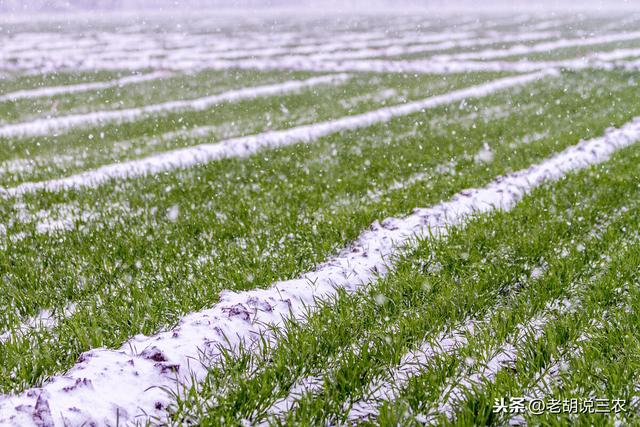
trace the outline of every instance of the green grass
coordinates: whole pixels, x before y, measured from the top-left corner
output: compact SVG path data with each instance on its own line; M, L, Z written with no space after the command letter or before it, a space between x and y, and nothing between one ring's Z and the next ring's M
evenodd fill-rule
M597 52L610 52L619 49L636 49L640 48L640 38L635 40L606 43L588 46L566 47L568 48L556 49L548 52L540 53L536 53L506 57L500 59L509 60L517 60L526 59L532 61L557 61L579 59Z
M600 93L599 79L617 88L612 74L574 74L482 100L470 100L460 112L459 106L443 107L428 114L430 121L440 116L443 123L423 121L422 114L397 119L387 124L325 138L315 144L272 151L246 159L227 160L189 170L106 185L97 189L54 194L25 195L21 202L4 201L0 218L8 225L4 257L0 263L3 279L0 304L14 309L5 311L0 319L1 328L12 328L23 318L36 314L40 309L66 306L70 301L78 301L78 312L53 331L37 331L31 337L0 345L3 375L0 385L4 390L21 389L73 363L81 351L98 346L117 346L135 333L151 333L169 326L183 314L215 303L219 290L263 287L280 278L296 277L352 240L373 220L407 213L417 206L428 206L464 188L481 185L500 173L520 169L586 137L600 135L606 127L626 122L635 112L635 94L621 84L616 93ZM385 195L378 201L366 197L368 191L418 172L433 171L454 159L455 173L436 174L432 179ZM37 234L38 212L63 218L73 209L96 216L90 220L79 220L71 231L49 234ZM532 102L543 104L544 110L525 108L523 114L510 114L500 119L457 124L454 118L498 103L513 113ZM549 129L548 138L514 149L507 144L536 129ZM476 164L471 156L489 140L496 154L491 164ZM166 212L176 205L181 210L176 222L169 221ZM452 134L461 142L451 145ZM568 90L574 87L583 98ZM629 79L621 73L620 83Z
M508 214L500 212L470 221L463 230L453 229L447 239L422 241L412 253L404 257L393 274L361 294L341 295L320 308L305 324L290 323L275 348L253 357L248 354L226 360L225 364L211 371L208 381L196 389L183 392L175 410L175 420L191 420L204 425L216 425L223 419L228 423L265 420L265 410L299 379L309 376L325 379L321 393L306 395L281 423L303 425L344 422L345 409L360 398L372 380L385 375L408 349L469 319L479 319L479 328L459 352L435 358L394 400L383 405L376 424L391 425L411 423L411 418L436 406L444 385L474 369L464 366L469 357L481 365L487 352L498 347L513 334L515 325L525 323L541 312L550 317L542 337L536 340L528 334L518 345L517 367L500 372L494 383L469 392L468 399L458 404L456 425L497 422L491 408L496 397L523 395L529 380L545 362L562 351L562 345L590 330L585 321L602 318L599 314L609 310L615 319L623 313L616 304L622 296L614 290L636 277L637 239L628 240L626 229L638 226L634 213L640 200L637 184L640 149L633 147L618 155L613 161L570 177L561 183L535 191ZM628 357L610 362L613 368L626 370L625 383L612 387L602 396L630 398L622 389L633 390L634 379ZM579 300L579 307L567 313L544 310L546 304L569 297ZM593 387L582 387L582 393L557 393L552 396L588 397ZM537 279L530 276L535 265L545 265L545 273ZM603 363L592 343L583 344L593 351L591 363ZM619 331L606 328L606 334L630 338L624 327ZM585 381L592 370L567 370ZM590 234L599 223L604 230L598 238ZM629 209L625 214L614 215L623 206ZM583 242L589 242L585 250L575 249ZM567 256L558 256L564 247L569 249ZM448 422L442 415L438 423ZM626 316L635 316L632 309ZM381 305L379 295L385 296Z
M93 72L62 72L27 75L21 75L17 73L11 73L7 79L0 79L0 94L4 94L16 91L32 89L43 87L69 85L87 83L98 81L107 81L112 80L129 74L122 71L97 71Z
M12 123L35 120L39 118L88 113L94 111L107 111L144 106L173 100L198 98L242 87L266 85L288 80L288 76L278 73L257 73L249 71L206 71L195 73L176 73L170 77L105 89L29 99L22 99L0 103L0 115L5 123ZM34 85L61 85L56 79L47 79ZM103 80L102 76L96 76L95 80L85 76L84 83ZM121 74L126 77L131 74Z
M215 305L221 291L266 288L278 280L298 277L352 242L372 222L445 201L464 188L484 186L497 176L523 168L640 115L635 72L584 70L413 114L365 128L330 135L312 143L262 151L248 158L227 159L187 169L125 180L112 180L101 187L0 198L0 332L13 333L11 339L0 343L0 393L26 390L73 366L81 352L98 347L117 348L137 333L151 334L171 328L185 314ZM357 421L373 425L413 425L428 416L442 425L502 425L510 419L492 412L495 398L541 393L548 398L602 397L627 399L630 411L619 418L625 424L637 424L638 330L638 225L640 148L630 147L605 163L534 191L511 211L471 218L464 228L451 229L446 238L422 240L398 259L394 272L357 294L342 293L320 305L305 323L289 322L274 347L227 356L221 365L212 366L205 382L188 389L176 389L171 422L210 425L261 422L288 425L342 424L353 404L369 398L370 385L389 380L406 352L475 321L477 326L460 347L433 357L405 383L396 385L391 399L375 402L379 416ZM428 97L501 77L506 74L425 75L356 73L344 86L322 86L292 94L219 105L206 111L159 114L130 123L77 128L56 136L0 139L0 187L63 177L109 164L190 146L333 119ZM203 71L114 89L0 104L2 122L18 122L46 116L122 108L204 96L235 88L308 78L318 72ZM508 343L515 347L515 362L463 392L448 416L437 413L451 385L480 372L483 364ZM122 71L14 76L0 81L0 92L118 78ZM307 377L320 380L322 387L305 395L282 418L269 416L269 408ZM551 415L524 418L530 425L612 425L614 417ZM573 37L616 21L588 16L572 21L573 28L561 28L562 37ZM18 333L20 324L43 310L53 310L59 325ZM515 32L545 20L535 17L518 24L497 17L479 30ZM348 21L362 31L403 21L407 18L382 17ZM534 59L560 59L602 48L556 50ZM554 366L563 366L548 387L540 385L539 376ZM285 28L295 33L327 21L310 19ZM473 156L487 144L494 156L485 164ZM429 32L452 31L448 20L434 22ZM234 28L221 20L216 31L228 37ZM189 129L211 126L207 135L188 136ZM31 23L21 31L43 30L54 24ZM572 309L555 309L551 302L571 301ZM322 32L344 28L344 22L330 22ZM66 318L60 313L73 302L77 312ZM540 318L545 320L537 336L530 326ZM258 31L247 21L237 31ZM46 230L59 220L61 230ZM518 334L521 324L529 334ZM108 22L94 28L109 29Z
M9 186L26 181L49 179L92 168L101 165L144 156L167 150L204 143L211 143L227 138L292 127L369 111L385 105L394 105L443 93L496 78L498 74L485 74L447 77L437 76L420 76L376 75L361 75L344 84L335 86L323 85L296 93L222 104L200 112L176 112L158 115L126 124L110 124L105 126L74 129L57 137L33 137L0 141L0 158L8 172L0 176L0 185ZM186 131L196 126L208 126L213 128L205 137L188 136L160 138L165 132ZM280 80L309 78L309 73L294 73L280 76ZM380 93L391 88L399 88L384 100L376 100ZM24 164L27 159L35 160L35 164L29 164L26 170L14 171L17 165ZM248 77L259 80L268 80L270 76L257 78L252 72ZM176 93L172 99L183 99ZM241 86L234 78L234 85ZM224 73L217 77L222 80Z

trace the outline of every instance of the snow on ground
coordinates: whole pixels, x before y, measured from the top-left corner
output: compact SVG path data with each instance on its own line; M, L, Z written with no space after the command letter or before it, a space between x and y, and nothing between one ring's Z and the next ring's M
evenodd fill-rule
M262 149L280 147L298 143L310 143L322 137L345 130L351 130L389 121L395 117L403 116L468 98L485 96L504 89L519 85L523 85L543 78L558 75L554 69L520 76L502 78L490 82L413 102L384 108L361 114L280 131L273 131L256 135L231 139L215 144L204 144L159 154L136 160L103 166L97 169L62 178L39 182L25 183L9 189L0 190L0 195L13 196L42 190L53 191L60 191L65 189L95 187L114 178L121 179L160 173L180 168L187 168L192 166L230 157L243 157L253 154Z
M445 74L480 72L506 72L523 73L554 68L562 68L578 70L587 68L602 69L613 69L621 66L616 64L615 60L640 56L640 49L634 48L599 52L571 59L561 60L532 61L527 59L494 61L453 60L449 61L436 61L432 59L398 60L372 59L329 61L331 60L317 61L299 57L286 57L279 59L264 59L212 60L201 64L203 68L223 70L232 68L251 70L289 70L323 72L361 72L394 73ZM188 61L183 63L175 63L169 68L179 70L185 67L199 66L192 62Z
M25 99L43 97L50 97L59 95L98 90L116 87L122 87L128 85L160 79L167 78L174 74L163 71L158 71L144 74L128 76L113 80L79 84L47 87L26 90L22 90L9 93L0 96L0 102L15 101L21 99Z
M617 129L610 129L604 136L581 142L536 165L496 179L484 188L464 190L450 200L426 209L416 209L413 214L401 219L391 218L373 224L349 247L333 258L297 279L276 283L271 288L240 292L225 291L213 308L188 315L172 330L153 336L136 336L118 350L96 349L83 354L76 365L63 376L54 376L42 388L29 390L19 395L0 397L0 422L11 425L37 425L42 418L60 424L107 423L118 414L120 420L143 420L150 416L164 417L163 409L169 402L163 387L174 389L176 379L186 384L204 378L206 370L198 361L204 359L214 362L220 359L222 347L233 351L243 342L249 349L260 343L259 337L273 340L273 328L283 328L283 320L290 316L301 319L323 299L335 294L337 287L353 292L387 274L395 255L414 240L415 236L443 235L449 226L462 226L469 215L499 209L509 210L529 192L547 182L561 179L566 173L606 161L615 151L640 141L640 119L636 119Z
M484 96L559 74L556 69L640 69L640 48L616 45L640 39L639 32L621 32L616 25L606 25L596 34L575 28L566 38L558 29L564 21L552 18L530 23L530 16L524 15L490 23L462 17L454 29L422 24L421 19L401 18L394 34L376 28L339 33L332 26L316 32L294 27L272 34L248 21L239 36L224 32L222 21L216 38L212 40L212 21L204 17L187 30L158 32L139 22L115 31L71 32L19 30L0 33L0 68L12 72L0 74L0 83L12 89L0 96L0 102L93 91L170 77L174 71L212 69L299 70L322 72L435 73L499 72L532 73L507 77L441 95L326 121L155 154L56 179L25 183L0 191L3 198L17 197L14 222L33 225L36 233L54 235L71 230L105 212L82 210L74 204L58 204L32 214L18 197L42 190L53 192L96 187L109 180L140 177L232 157L244 157L265 149L310 142L341 131L357 129L469 98ZM640 141L640 117L598 138L583 141L540 163L496 179L484 188L463 190L450 200L401 218L391 218L372 224L352 245L298 279L277 282L269 288L239 292L225 291L214 308L186 315L174 329L153 336L134 336L118 350L100 348L85 352L71 370L21 394L0 396L0 424L17 425L109 424L114 418L127 422L163 419L170 398L164 390L203 379L207 371L199 361L219 362L222 349L236 350L240 344L260 346L259 335L274 340L270 327L283 328L283 319L292 316L299 320L322 299L335 295L338 288L354 293L389 272L397 256L414 243L415 236L444 236L448 226L462 226L471 214L513 207L521 198L543 183L559 179L568 172L606 161L614 151ZM47 136L79 126L133 121L164 112L207 109L222 102L230 102L314 88L318 85L338 85L356 76L336 74L230 91L199 99L174 101L135 108L41 119L0 127L0 136L10 142L21 137ZM476 329L473 321L407 354L389 380L371 385L371 398L354 404L353 419L375 415L380 400L392 398L396 389L419 372L428 358L456 351ZM498 371L515 360L520 327L517 334L486 357L486 365L462 376L439 401L438 412L452 415L455 403L471 386L493 380ZM114 80L20 89L17 76L64 70L127 70L126 76ZM55 328L60 319L73 315L78 306L74 302L61 309L42 309L37 315L25 319L13 330L0 333L0 345L35 330ZM59 165L84 164L75 154L64 153L48 158L28 156L2 162L0 174L18 174L50 161ZM436 173L455 173L455 161L369 191L370 200L428 179ZM493 60L500 58L606 44L605 49L562 60ZM322 388L322 379L307 377L271 408L275 416L291 408L303 393L312 393ZM155 136L156 140L187 136L206 136L215 129L204 126ZM503 107L467 115L470 125L482 116L488 119L511 114ZM397 89L385 89L364 100L378 105L398 96ZM491 164L495 152L488 143L472 157L476 163ZM514 147L547 138L546 132L534 132L512 143ZM540 331L549 318L541 316L521 327ZM540 377L555 380L561 368L561 359ZM175 204L164 213L168 221L180 218L180 206ZM609 223L599 224L589 237L597 240ZM531 271L534 280L546 274L544 265ZM120 141L115 149L129 150L134 141ZM424 54L426 59L393 59L397 56ZM24 233L9 236L14 243L26 238ZM0 240L7 236L7 226L0 224ZM570 309L577 301L568 301L560 306ZM577 242L575 250L584 250L586 242ZM624 25L636 23L638 17L629 17ZM201 264L210 263L212 258L202 255ZM121 215L136 215L123 209ZM429 58L428 53L443 52Z
M429 362L438 356L454 354L459 349L467 345L469 337L477 330L476 321L470 321L453 331L446 333L442 333L429 342L423 344L403 356L399 364L391 373L388 378L382 378L370 384L365 399L355 402L349 411L348 418L353 423L377 416L380 403L386 400L393 400L398 391L406 385L411 378L419 374Z
M57 325L58 319L71 316L76 311L76 305L73 303L61 310L50 310L48 309L42 310L35 316L26 320L13 330L0 333L0 343L3 343L12 339L16 339L22 336L27 335L32 331L43 328L52 329Z
M523 45L517 45L501 49L492 49L463 53L444 55L436 55L432 57L433 60L444 61L457 61L473 59L488 59L503 58L511 56L527 55L533 53L544 53L563 48L607 44L622 41L636 40L640 38L640 32L627 32L623 33L617 33L598 36L588 38L566 39L561 39L537 44L529 46Z
M347 81L351 77L346 74L338 74L310 78L305 80L292 80L281 83L232 90L218 94L197 99L172 101L141 107L121 110L103 111L34 120L29 122L10 124L0 127L0 137L19 137L44 135L61 132L75 127L102 124L113 122L121 123L134 121L150 115L187 110L198 111L204 110L224 102L235 102L253 99L259 97L295 92L321 85L338 85Z
M23 31L0 37L0 58L4 68L11 70L33 71L148 69L181 71L212 68L216 69L239 68L267 70L355 71L443 73L473 71L505 71L526 72L551 66L544 63L474 62L469 59L491 59L586 46L606 45L637 40L639 32L585 33L578 29L571 32L576 38L561 38L561 32L547 30L556 25L559 21L540 22L535 25L492 32L490 24L472 20L468 24L450 28L431 28L427 25L413 24L398 25L394 33L385 33L374 27L361 32L321 33L311 32L307 34L303 25L291 32L277 32L272 34L252 25L246 25L245 37L250 36L249 40L221 31L216 35L215 43L211 43L211 35L196 27L183 32L125 31L68 32L60 34L56 33ZM381 62L369 59L434 52L451 51L430 57L426 62L400 61ZM475 47L501 45L478 51ZM229 23L219 23L224 27Z

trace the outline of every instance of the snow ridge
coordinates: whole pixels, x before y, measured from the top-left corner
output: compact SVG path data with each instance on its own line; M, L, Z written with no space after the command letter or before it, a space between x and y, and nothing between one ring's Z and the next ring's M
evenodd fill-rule
M232 90L215 95L189 100L171 101L142 107L108 111L99 111L83 114L77 114L58 117L38 119L33 121L6 125L0 128L0 137L21 137L45 135L67 130L75 127L93 125L101 125L114 122L121 123L134 121L149 115L186 110L201 111L223 102L233 102L257 98L263 96L270 96L297 91L323 84L343 84L351 77L346 74L337 74L315 77L304 80L294 80L268 85Z
M610 61L624 58L640 56L638 49L630 48L623 48L610 51L596 52L592 54L565 60L533 61L525 59L511 61L507 60L478 61L472 60L453 60L449 61L428 59L405 60L369 59L335 60L316 60L300 57L284 57L278 60L272 59L213 60L200 64L203 68L223 70L227 69L270 70L289 70L323 72L361 72L394 73L449 74L475 72L512 72L523 73L554 68L580 69L591 68L598 68L611 69L620 66ZM181 64L177 62L167 66L172 69L178 70L197 65L190 63Z
M63 178L37 182L28 182L9 189L0 190L0 194L7 196L15 196L42 190L54 192L69 189L89 188L96 187L112 179L124 179L160 173L176 169L183 169L221 159L235 157L247 157L262 149L280 147L301 143L311 143L322 137L342 131L357 129L388 121L396 117L407 115L468 98L486 96L500 90L529 83L550 76L555 76L559 73L553 69L530 74L503 78L467 88L409 103L383 108L365 113L279 131L272 131L255 135L230 139L214 144L203 144L162 153L139 159L109 165Z
M15 101L21 99L28 99L42 97L47 97L59 95L105 89L117 87L170 77L174 74L163 70L145 74L128 76L109 81L103 81L70 85L66 85L16 91L0 96L0 102L11 101Z
M640 32L630 32L626 33L609 34L587 38L563 39L540 43L532 46L518 45L503 49L488 49L475 52L469 52L446 55L436 55L431 59L443 61L459 60L504 58L509 56L524 55L532 53L544 53L549 51L571 47L588 46L625 41L635 40L640 38Z

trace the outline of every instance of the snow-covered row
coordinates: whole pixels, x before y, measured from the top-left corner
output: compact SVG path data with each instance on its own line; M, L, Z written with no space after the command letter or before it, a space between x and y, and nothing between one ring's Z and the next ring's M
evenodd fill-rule
M345 83L350 77L347 73L314 77L304 80L294 80L273 84L232 90L215 95L189 100L172 101L141 107L120 110L98 111L89 113L38 119L32 121L5 125L0 128L0 137L17 137L46 135L52 133L56 133L76 127L92 125L102 125L113 122L131 122L155 114L187 110L195 111L207 109L215 105L225 102L235 102L265 96L271 96L294 92L320 85L336 85Z
M419 34L409 35L397 38L390 38L365 40L319 41L307 44L298 44L294 46L288 46L252 49L237 49L225 52L212 52L216 55L209 56L205 54L201 57L205 61L212 58L229 59L248 57L262 57L296 55L322 55L328 57L335 55L349 57L349 53L353 53L357 57L366 57L369 51L381 51L399 49L408 49L415 46L420 46L422 50L418 51L449 49L461 43L477 41L479 43L489 44L489 40L497 43L497 38L485 39L474 39L474 34L470 32L447 32L439 34ZM553 37L555 33L543 32L511 35L504 35L508 38L516 38L520 40L535 40Z
M263 53L249 54L241 51L225 54L207 53L200 48L189 51L180 51L168 56L162 55L153 50L137 54L124 54L113 56L105 56L92 54L69 60L62 57L49 58L42 63L24 63L27 69L50 69L55 70L71 68L78 70L165 69L178 71L208 69L294 70L334 72L362 71L371 72L458 73L480 71L529 72L551 67L582 68L608 66L605 62L628 57L638 56L637 49L619 49L609 52L599 52L569 60L545 61L532 61L524 59L515 61L475 61L462 58L459 54L439 56L440 60L427 59L417 60L400 60L362 59L370 57L385 57L443 49L459 46L475 46L488 43L490 39L463 39L444 41L440 43L423 45L412 43L401 45L392 40L384 41L389 47L373 48L364 48L357 50L336 50L337 46L330 47L326 52L318 52L311 54L297 54L278 57L271 54L283 54L287 49L265 49ZM628 36L624 34L588 39L575 39L575 43L592 43ZM510 49L492 51L488 56L499 57ZM545 44L531 46L515 46L522 49L542 49ZM630 33L629 38L640 38L636 33Z
M386 401L391 401L395 399L400 391L407 385L410 379L424 372L436 357L455 354L458 350L468 345L469 338L474 337L479 330L488 325L495 311L491 310L481 319L470 320L458 327L447 333L442 333L421 344L415 349L403 355L398 365L388 372L385 376L370 383L365 397L352 405L347 418L352 422L378 417L380 406ZM517 326L516 330L520 332L527 330L540 324L539 318L533 320L527 324ZM537 280L543 273L545 266L539 266L532 269L529 280Z
M455 405L460 401L464 400L465 394L474 388L479 388L486 383L493 382L498 372L507 367L513 367L516 361L517 353L516 347L512 344L508 342L497 349L495 349L493 355L484 363L480 370L468 376L456 380L453 387L445 389L440 398L441 402L434 414L439 414L444 415L448 418L453 418L455 411ZM419 419L420 422L426 419Z
M0 45L0 64L9 69L39 70L81 69L85 70L106 69L163 69L177 63L191 62L197 64L198 68L205 68L205 64L217 60L250 59L272 59L276 56L308 56L307 60L312 61L366 58L373 56L388 56L442 50L458 47L469 47L512 42L542 40L557 37L558 33L545 31L514 33L493 32L481 37L477 32L459 30L436 33L411 33L393 37L371 34L346 33L331 39L317 35L300 39L291 38L288 33L282 34L281 40L275 43L270 38L254 43L245 40L245 43L216 34L182 34L170 33L166 35L146 34L124 34L98 33L91 36L70 34L52 37L51 33L35 34L19 34Z
M475 360L465 361L465 369L470 371L456 378L445 388L441 394L438 405L430 415L418 415L419 421L426 423L433 423L437 416L444 415L450 420L454 418L456 405L467 398L467 393L482 388L488 383L492 382L500 371L506 367L513 366L517 359L517 348L528 340L537 340L542 336L544 328L552 321L572 310L576 303L567 299L555 300L548 303L540 314L525 322L515 326L513 335L497 348L492 349L485 357L485 361L479 362ZM417 375L424 370L419 366L414 369L413 375ZM571 295L579 300L580 295Z
M78 188L95 187L112 179L122 179L160 173L175 169L183 168L231 157L245 157L253 154L262 149L280 147L300 143L310 143L322 137L342 131L361 128L388 121L394 118L415 113L431 108L469 98L486 96L500 90L529 83L546 77L558 75L554 69L525 75L503 78L467 88L405 104L387 107L365 113L279 131L273 131L250 136L230 139L216 144L204 144L171 151L136 160L103 166L99 168L63 178L38 182L25 183L9 189L0 190L0 194L7 196L14 196L40 190L55 191Z
M566 24L566 21L561 19L553 19L545 21L539 22L531 25L527 25L526 28L531 31L547 30L551 28L556 28ZM615 28L608 28L608 30L612 30ZM607 29L606 27L602 29Z
M394 399L399 388L405 386L410 379L421 372L427 363L440 355L448 355L467 345L468 337L473 335L477 328L475 322L471 321L449 333L443 333L435 337L433 341L422 344L416 349L404 355L398 365L391 373L388 379L376 381L370 384L367 397L354 403L351 407L347 417L350 422L356 423L357 421L377 416L379 406L382 401Z
M321 44L330 41L325 37L312 37L297 33L282 32L278 33L254 33L249 35L237 36L222 33L190 33L165 31L145 33L103 31L105 32L71 32L67 33L53 32L30 32L16 33L3 39L0 45L0 58L7 60L19 60L24 58L51 57L72 54L71 55L109 53L142 53L148 49L161 49L169 52L173 50L188 49L202 46L211 52L232 52L239 49L249 49L254 50L298 44ZM331 40L337 43L362 42L384 37L383 33L372 33L354 34L348 33Z
M640 32L628 32L624 33L610 34L586 38L564 39L546 42L528 46L526 45L517 45L501 49L490 49L473 52L468 52L444 55L437 55L432 57L433 60L446 61L455 61L475 59L489 59L502 58L519 55L525 55L533 53L544 53L559 49L573 47L588 46L613 43L623 41L628 41L640 39Z
M340 359L336 357L327 361L326 366L314 375L310 375L298 380L291 386L287 395L277 400L263 412L270 418L283 418L287 412L294 410L303 397L315 396L320 394L325 388L325 378L331 378L337 367ZM402 367L399 371L398 378L403 376L407 371L406 367L413 365L422 365L424 361L430 359L439 354L448 353L466 344L468 335L472 335L475 329L475 321L469 321L462 326L447 334L442 333L431 339L432 345L424 345L419 349L406 354L400 363ZM364 409L368 405L364 402L377 401L390 394L392 382L394 384L398 381L375 381L370 385L367 400L360 400L352 405L349 419L353 420L365 418L367 414L360 414L363 416L356 416L360 408ZM351 348L341 349L338 354L345 350L357 356L361 348L356 346ZM388 330L393 330L398 327L398 323L387 326ZM267 418L261 425L270 425Z
M28 70L32 69L55 70L66 68L73 69L90 69L93 64L111 63L112 68L131 68L126 65L134 62L140 69L149 68L162 68L162 65L191 60L201 63L218 59L232 59L246 57L272 57L278 55L298 55L327 53L349 49L366 49L419 44L440 44L450 41L474 39L474 34L470 32L447 32L431 34L413 34L395 38L386 37L382 39L360 37L356 34L346 34L329 40L324 37L284 40L282 44L270 42L266 40L255 43L238 40L231 42L217 35L184 35L180 38L168 39L149 39L147 35L138 34L130 35L117 35L110 39L105 38L91 39L92 43L79 43L73 39L64 44L55 44L47 49L49 37L37 43L29 43L29 47L19 48L20 44L15 41L8 41L11 51L0 52L0 62L3 68ZM549 33L526 33L521 36L526 40L530 38L547 37Z
M607 52L598 52L588 55L566 60L542 61L519 60L515 61L500 60L496 61L435 61L430 59L408 60L365 59L332 61L328 60L318 61L303 57L284 57L277 60L268 59L214 60L204 63L194 61L176 62L172 64L166 64L167 68L178 70L201 66L211 69L219 69L278 70L290 70L324 72L362 72L395 73L444 74L477 72L510 72L523 73L552 68L581 69L590 68L600 68L609 69L617 67L613 60L640 56L640 49L628 48L630 49L619 49ZM109 67L109 64L93 64L96 68ZM140 64L128 63L131 68L138 68Z
M288 60L296 59L314 61L333 61L347 59L356 59L376 57L388 57L429 52L445 50L456 48L471 47L487 45L499 43L505 43L546 39L557 36L557 33L535 33L507 34L502 35L498 38L492 37L452 39L437 43L411 43L407 45L398 43L397 42L387 47L371 47L359 49L344 49L321 53L314 52L314 53L305 57L301 57L291 56L297 52L283 52L283 55L289 56ZM220 55L220 59L232 59L232 56ZM275 55L251 55L252 57L273 56Z
M334 33L324 32L306 34L303 29L293 32L278 32L274 33L261 31L236 34L216 33L153 32L147 33L117 31L68 33L48 32L29 32L17 33L3 39L0 34L0 58L7 60L17 60L30 57L52 57L67 54L86 55L108 53L143 53L147 49L163 49L165 53L201 47L207 52L233 55L237 52L242 52L248 55L266 50L275 49L272 53L282 53L281 49L301 49L298 53L310 53L343 49L347 46L355 49L378 46L387 46L393 43L424 43L473 37L473 33L466 31L412 34L402 35L397 38L390 38L388 32L378 31Z
M268 340L274 340L273 330L284 328L283 319L291 316L301 319L323 299L336 294L338 287L351 293L387 274L395 254L415 241L415 236L436 236L444 234L449 226L463 226L470 215L500 209L509 210L528 193L547 182L558 180L567 173L606 161L615 151L640 141L640 117L617 129L610 129L601 137L583 141L531 167L496 179L483 188L463 190L450 200L425 209L415 209L411 215L400 219L390 218L373 224L351 245L325 263L297 279L278 282L269 288L240 292L223 291L219 302L212 308L185 316L174 329L151 336L135 336L118 350L94 349L83 354L76 365L65 374L51 378L43 387L29 390L17 395L4 396L0 400L0 423L8 426L105 424L118 417L123 422L166 416L164 410L172 400L165 390L176 390L176 380L184 384L204 379L207 369L199 362L214 363L221 358L221 348L234 350L242 343L250 348L261 343L260 336Z
M525 339L539 339L545 326L552 320L571 313L580 312L584 295L585 289L597 282L605 273L610 257L603 255L604 262L592 264L588 267L591 274L585 283L572 283L568 288L564 297L547 303L542 313L526 324L517 325L515 337L499 348L494 353L480 369L470 375L465 375L457 379L442 393L439 406L426 419L432 419L438 415L445 414L450 420L454 416L456 403L465 399L468 392L480 388L485 384L494 380L498 372L504 368L515 363L517 355L515 349ZM600 237L602 233L606 230L625 213L629 211L628 207L624 206L595 225L593 231L588 234L582 243L577 243L578 248ZM554 363L545 371L540 372L534 383L546 387L557 379L558 370L561 366L561 362ZM541 389L537 387L524 394L529 398L541 398ZM589 334L583 334L576 343L570 344L567 348L576 348L577 344L589 340ZM599 317L595 316L589 323L595 323L594 327L603 327ZM630 240L637 240L637 236L631 236Z
M170 77L172 73L162 71L158 71L145 74L128 76L113 80L69 85L46 87L17 91L5 94L0 97L0 102L15 101L20 99L31 98L45 97L82 92L112 88L117 87L122 87L127 85L140 83Z
M431 342L425 344L403 356L396 370L391 373L391 379L375 381L370 384L367 397L354 403L349 410L348 419L353 422L364 419L377 414L377 406L381 401L393 398L397 386L404 384L417 373L413 369L420 369L430 360L439 355L450 354L467 344L467 336L472 336L476 328L474 321L470 321L451 332L438 334ZM293 410L304 396L321 394L325 386L324 378L331 374L331 370L325 370L319 375L305 377L292 386L288 395L274 402L265 412L269 417L281 418L288 412ZM268 425L268 421L261 424Z
M569 371L571 360L580 358L586 345L592 340L594 332L602 329L607 326L607 322L602 320L606 315L606 311L602 311L590 319L587 327L590 331L581 335L575 342L571 342L558 349L559 357L551 359L549 363L538 371L530 385L523 391L522 396L527 401L531 401L537 399L543 399L547 397L553 396L554 390L560 389L564 381L563 374ZM522 426L527 425L526 420L522 415L514 414L509 418L509 425L516 426ZM626 289L622 292L626 293Z

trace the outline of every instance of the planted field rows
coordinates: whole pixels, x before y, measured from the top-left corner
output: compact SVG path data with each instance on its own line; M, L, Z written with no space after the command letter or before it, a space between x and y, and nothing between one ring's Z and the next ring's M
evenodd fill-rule
M301 17L186 15L171 19L160 14L142 22L129 16L64 21L5 19L0 42L0 426L119 425L499 425L638 424L639 373L638 312L640 112L638 16L503 15L476 17L381 16ZM496 402L513 397L542 400L601 399L623 403L623 410L595 413L496 411Z

